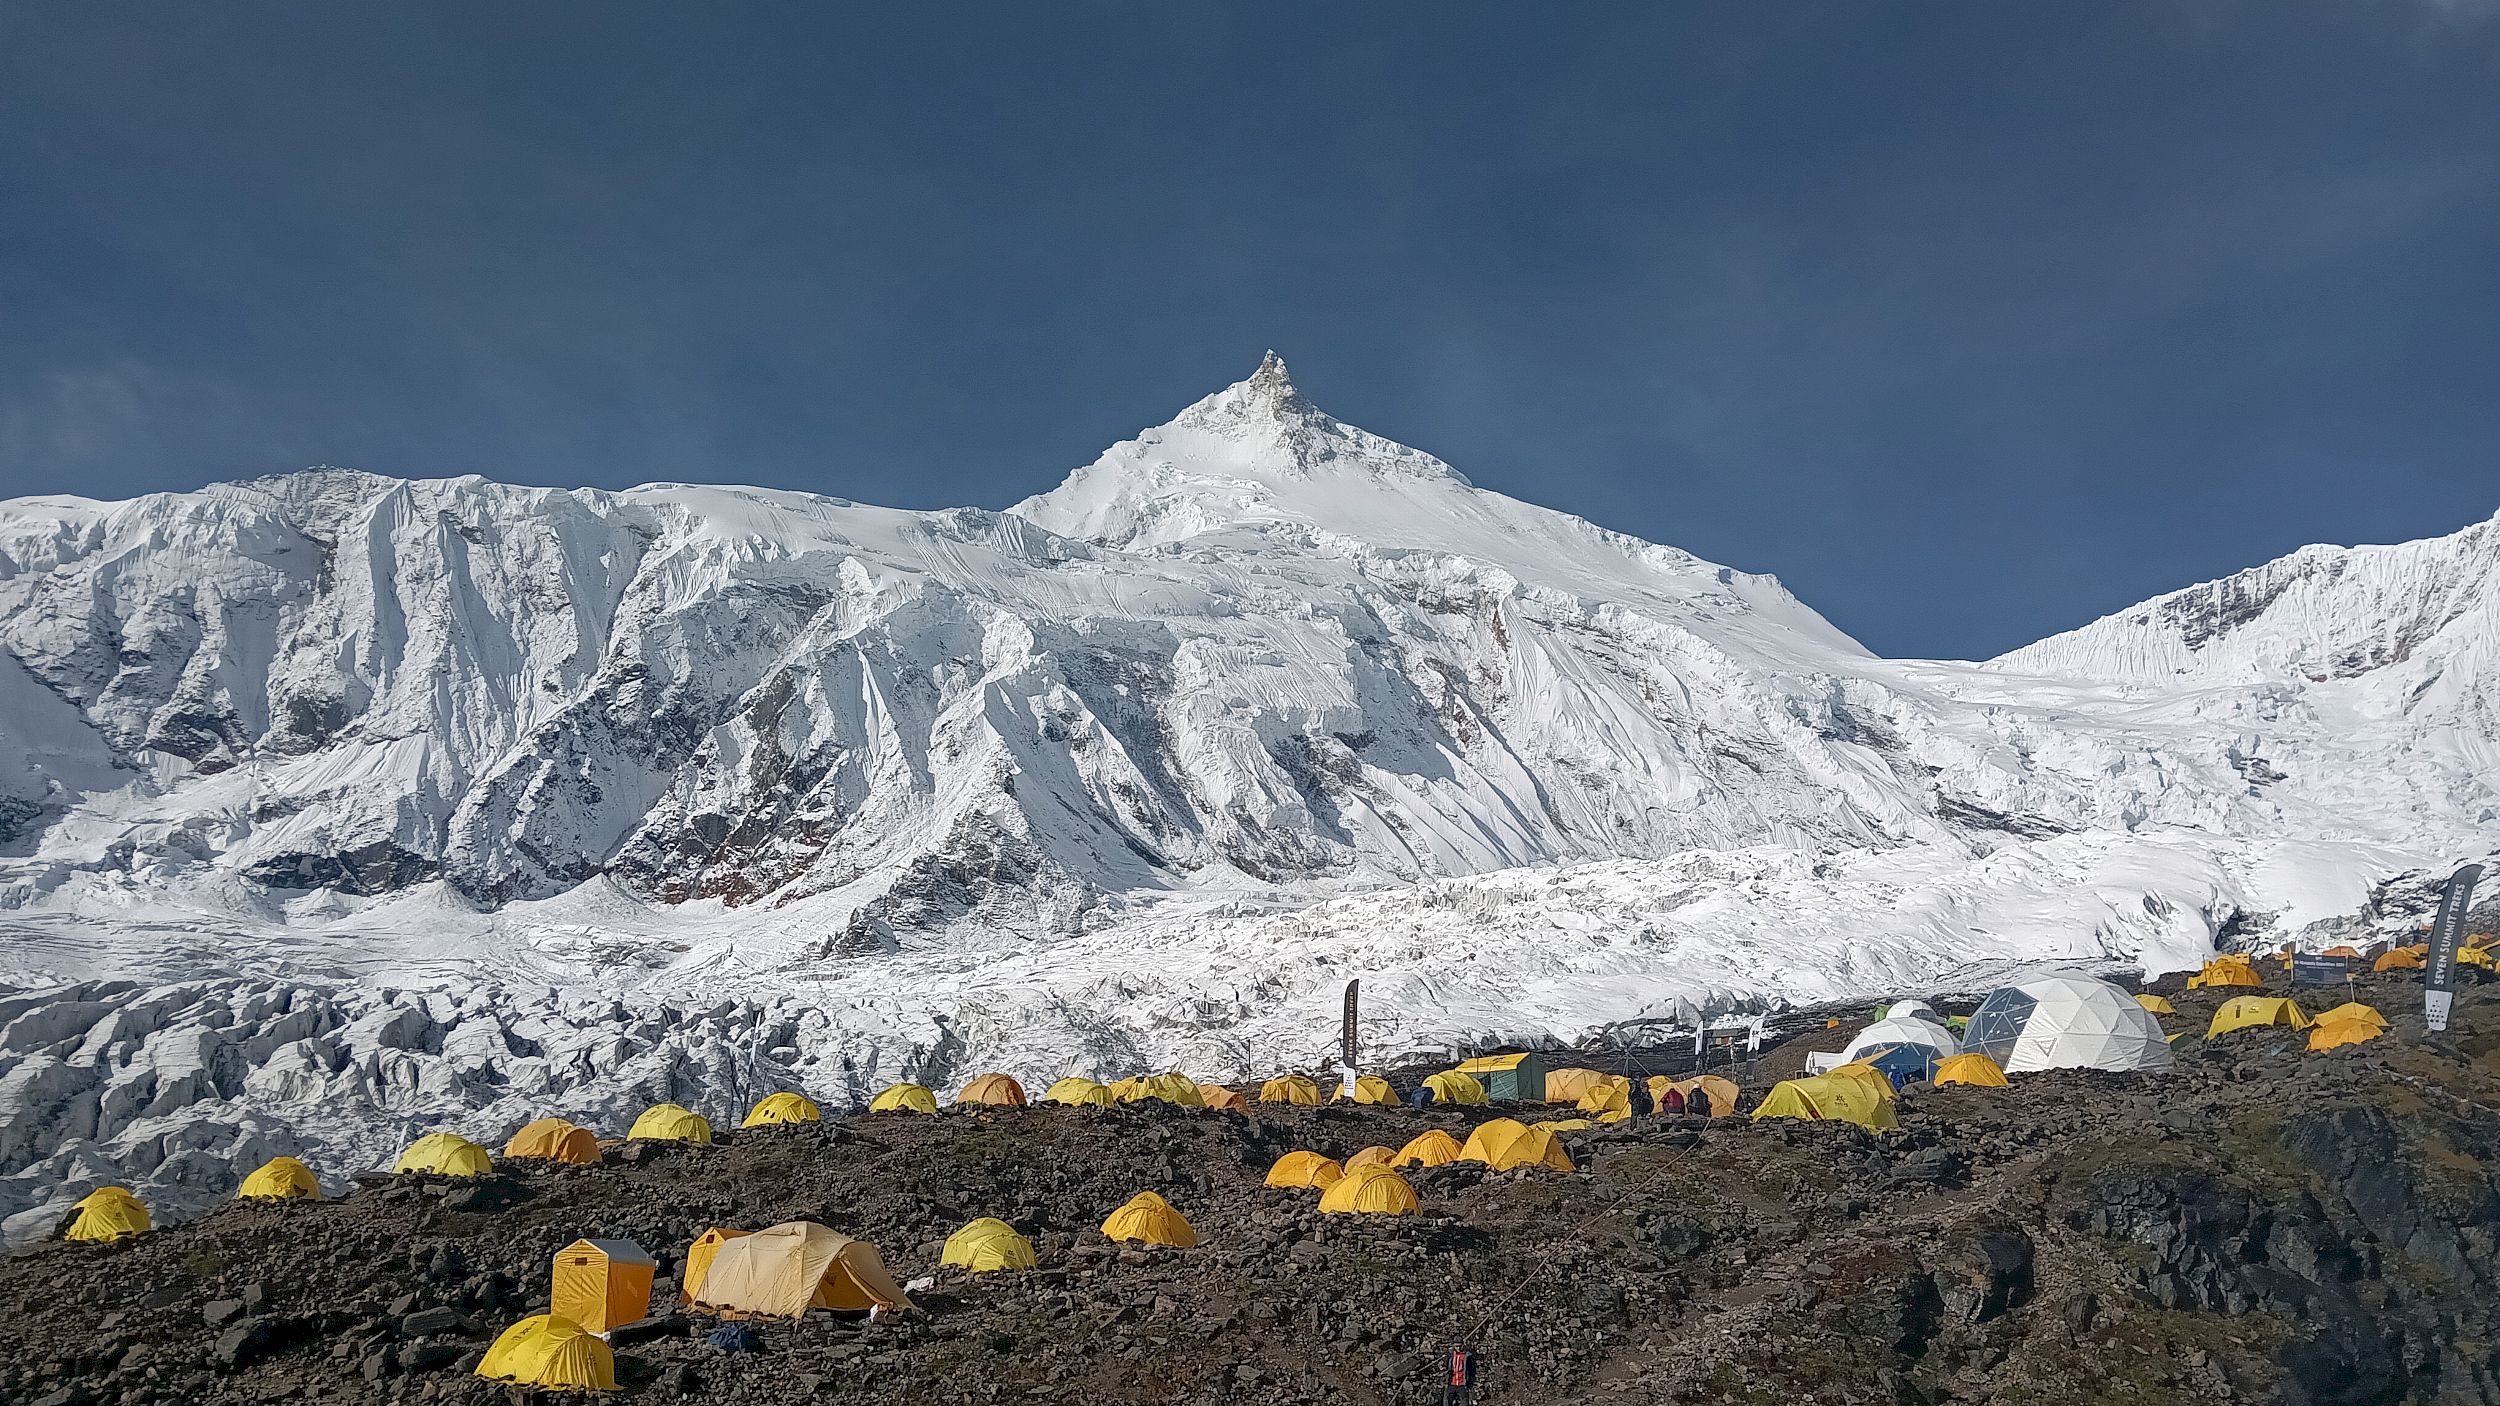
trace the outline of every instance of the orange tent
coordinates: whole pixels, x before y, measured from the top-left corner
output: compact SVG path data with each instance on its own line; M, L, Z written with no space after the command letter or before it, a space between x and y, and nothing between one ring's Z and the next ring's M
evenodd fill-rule
M540 1159L575 1165L597 1165L602 1157L595 1134L564 1119L549 1117L532 1121L514 1134L502 1153L509 1159Z
M1027 1103L1025 1091L1018 1081L1002 1073L990 1073L975 1078L956 1095L954 1102L958 1105L1005 1107L1024 1107Z

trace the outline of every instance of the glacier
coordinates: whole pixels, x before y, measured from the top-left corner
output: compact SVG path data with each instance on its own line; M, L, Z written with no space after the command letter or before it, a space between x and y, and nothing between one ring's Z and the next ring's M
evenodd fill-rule
M2314 547L1983 662L1878 659L1770 579L1474 487L1451 466L1321 413L1274 358L1009 510L900 511L796 492L670 484L568 491L324 469L112 504L55 496L0 503L0 1228L22 1240L92 1184L127 1180L174 1212L208 1203L265 1154L296 1152L334 1175L376 1163L412 1130L452 1125L494 1142L527 1114L555 1109L608 1125L663 1097L727 1118L778 1087L842 1105L893 1079L1186 1067L1206 1078L1328 1062L1338 987L1364 978L1367 1055L1385 1059L1506 1040L1567 1041L1689 1001L1728 1010L1925 988L2052 960L2176 970L2223 944L2327 943L2411 928L2444 867L2500 848L2500 517L2400 547Z

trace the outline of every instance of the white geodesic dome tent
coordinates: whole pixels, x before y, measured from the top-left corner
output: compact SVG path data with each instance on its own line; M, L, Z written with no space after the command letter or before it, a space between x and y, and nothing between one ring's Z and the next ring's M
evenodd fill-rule
M1906 999L1892 1003L1884 1012L1884 1020L1909 1018L1915 1016L1934 1023L1939 1019L1933 1007L1925 1001L1916 999Z
M1888 1015L1883 1019L1872 1023L1860 1031L1843 1050L1840 1062L1849 1062L1888 1048L1914 1046L1930 1052L1932 1062L1960 1053L1960 1043L1948 1028L1929 1018Z
M2123 990L2107 982L2077 975L2053 975L2000 988L1989 995L1967 1025L1962 1042L1964 1050L1987 1055L2008 1073L2058 1068L2121 1070L2167 1069L2171 1063L2170 1050L2158 1020Z

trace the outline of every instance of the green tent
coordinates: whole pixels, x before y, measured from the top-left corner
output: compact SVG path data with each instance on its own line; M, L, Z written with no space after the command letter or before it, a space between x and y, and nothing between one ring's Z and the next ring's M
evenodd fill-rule
M1474 1058L1456 1066L1456 1072L1471 1075L1484 1085L1488 1097L1496 1101L1543 1102L1545 1095L1547 1067L1539 1055L1523 1053Z

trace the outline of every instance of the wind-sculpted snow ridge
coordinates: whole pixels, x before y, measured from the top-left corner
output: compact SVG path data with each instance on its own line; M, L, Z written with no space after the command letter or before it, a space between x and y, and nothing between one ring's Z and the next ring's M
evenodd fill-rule
M2314 548L1983 664L1876 659L1777 584L1475 487L1446 464L1319 412L1275 360L1008 511L903 512L802 493L677 485L562 491L327 469L111 504L53 497L0 503L0 962L33 1043L6 1047L13 1205L46 1204L100 1176L184 1188L208 1145L255 1155L300 1121L314 1150L368 1160L425 1117L493 1133L527 1101L621 1113L651 1087L634 1066L573 1061L491 1078L435 1050L345 1039L328 1079L377 1059L428 1089L252 1084L265 1025L306 1007L352 1022L407 1000L480 1031L528 1019L595 1046L606 1006L709 1013L726 992L799 1029L795 1066L748 1050L735 1030L654 1014L709 1112L782 1072L834 1102L895 1073L1182 1066L1207 1074L1319 1060L1342 979L1362 975L1384 1052L1577 1035L1679 998L1748 1002L1874 992L2004 962L2089 959L2176 967L2225 942L2319 941L2398 922L2446 864L2489 853L2500 810L2495 523L2400 548ZM123 1005L207 1012L94 1038ZM192 1029L241 1031L184 1075Z

